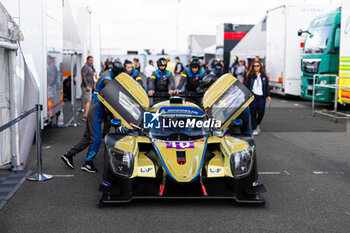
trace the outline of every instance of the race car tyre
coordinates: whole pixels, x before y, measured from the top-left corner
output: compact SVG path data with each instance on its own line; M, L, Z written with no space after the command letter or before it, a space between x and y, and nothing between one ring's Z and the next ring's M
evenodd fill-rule
M257 160L255 155L255 157L253 167L251 172L250 175L244 178L238 179L234 179L234 193L237 199L245 200L246 199L251 199L255 198L258 193L255 193L254 191L253 182L257 181L258 177L257 168Z
M109 187L102 185L100 187L100 191L104 194L110 194L121 200L129 200L132 196L135 185L134 179L124 178L116 176L112 171L109 162L108 153L106 148L105 147L104 156L104 163L103 176L103 180L108 183L109 183Z

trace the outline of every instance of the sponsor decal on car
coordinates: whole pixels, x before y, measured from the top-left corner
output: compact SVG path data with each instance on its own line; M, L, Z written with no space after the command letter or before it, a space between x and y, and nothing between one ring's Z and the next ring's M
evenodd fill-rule
M211 168L208 170L212 173L220 173L222 169L220 168Z
M153 113L154 112L144 112L144 128L147 129L159 129L161 128L160 119L160 115L161 115L158 110L157 112Z
M225 175L224 170L223 168L219 166L209 165L208 168L208 175L211 177L223 177Z
M169 141L171 142L166 142L166 148L169 149L193 149L194 147L194 142L189 141L191 142L183 141L185 142L179 141Z
M150 173L151 172L153 168L151 167L141 167L140 170L141 173Z
M205 119L204 117L200 117L201 113L191 109L168 109L167 112L162 111L150 112L144 112L144 129L167 129L178 128L182 129L189 128L203 128L207 129L212 128L220 128L222 125L221 121L217 120L213 118ZM175 117L168 117L173 115L183 117L179 119ZM190 117L186 118L186 116L197 116L195 117ZM162 115L166 116L161 118Z

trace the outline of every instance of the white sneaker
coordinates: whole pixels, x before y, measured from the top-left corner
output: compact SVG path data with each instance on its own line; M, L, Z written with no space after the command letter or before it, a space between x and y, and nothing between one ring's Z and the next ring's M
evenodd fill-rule
M259 135L259 132L257 130L253 130L253 136L255 136Z
M259 134L261 131L260 125L257 125L257 129L256 129L258 132Z

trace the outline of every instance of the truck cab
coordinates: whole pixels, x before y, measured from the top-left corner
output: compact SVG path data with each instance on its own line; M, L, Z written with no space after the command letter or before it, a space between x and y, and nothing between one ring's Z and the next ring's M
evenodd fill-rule
M338 74L339 54L340 30L341 6L334 11L327 14L324 14L317 17L312 21L307 31L299 31L299 36L303 33L307 33L303 49L303 53L301 57L301 69L302 73L301 77L302 81L301 88L301 98L308 100L312 100L313 84L313 77L317 74L321 76L317 77L316 78L315 84L335 84L335 76L329 76ZM323 88L321 87L315 87L315 101L329 103L334 101L334 89Z

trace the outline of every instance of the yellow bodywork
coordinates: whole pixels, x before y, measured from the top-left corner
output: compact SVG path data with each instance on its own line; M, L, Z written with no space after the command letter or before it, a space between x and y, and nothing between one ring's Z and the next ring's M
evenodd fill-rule
M194 144L194 148L180 149L174 149L166 148L166 141L153 139L153 144L157 151L168 175L178 182L190 182L194 179L197 178L200 172L205 154L206 143L209 144L217 144L217 150L211 151L214 153L214 157L210 160L206 166L207 174L207 178L229 177L233 177L230 164L230 157L232 153L244 150L249 148L249 144L244 140L229 136L221 137L209 137L208 139L204 138L192 141ZM155 178L158 168L146 155L146 151L139 151L138 143L152 144L152 140L147 137L143 137L125 136L125 137L116 142L114 146L117 149L133 153L134 159L134 169L131 178L142 177ZM186 151L186 163L182 165L178 164L176 152L178 151Z
M165 165L166 169L170 176L174 178L178 182L189 182L195 178L196 178L199 173L201 169L201 164L202 164L205 151L206 138L201 138L203 139L193 141L194 145L194 148L180 149L172 149L166 148L166 141L154 140L153 143L157 150L158 154L161 158L163 165ZM178 164L176 151L186 151L186 163L182 165Z
M203 97L203 106L206 111L211 108L228 89L238 81L239 82L235 77L230 74L224 74L216 81L210 87L205 93ZM220 129L224 129L228 127L232 120L238 117L244 110L253 101L254 97L252 94L249 99L243 105L240 109L239 109L228 119L226 121L221 127Z
M132 152L132 153L134 157L134 170L131 177L129 178L140 177L144 177L155 178L156 176L156 167L153 163L145 154L146 152L141 151L141 153L139 150L138 143L151 143L150 139L146 137L125 136L125 137L119 140L115 143L114 148L124 151L128 152Z
M117 149L132 153L134 157L134 169L131 178L138 177L144 177L155 178L158 170L158 164L154 164L152 160L148 158L145 151L139 151L139 144L148 144L153 146L157 153L168 176L172 177L176 181L182 183L190 182L201 176L201 168L206 165L207 178L226 177L233 177L230 164L230 157L233 152L241 151L249 148L248 143L244 140L228 136L220 137L205 137L201 139L191 141L195 147L189 147L185 149L173 148L167 148L167 141L154 139L143 136L139 137L129 135L117 141L114 146ZM206 111L238 80L229 74L220 77L206 92L203 98L203 104ZM149 100L147 94L138 83L124 72L115 78L134 98L135 101L146 111L149 107ZM163 101L153 106L149 111L154 112L165 106L182 106L193 107L204 111L193 103L187 102L180 104L170 104L169 101ZM122 116L105 101L101 95L98 95L99 100L114 114L114 116L121 120L123 125L129 129L133 128ZM220 129L226 128L231 122L235 118L250 104L254 97L250 94L247 100L226 122ZM212 145L217 144L216 150L210 152L215 154L208 163L204 164L207 145ZM185 151L185 163L181 165L178 161L177 151Z
M135 101L146 111L149 107L149 99L147 94L141 86L132 78L127 74L125 73L121 73L114 79L116 80L133 96ZM121 120L123 126L124 126L129 129L133 129L133 128L111 105L99 94L98 95L98 99L109 109L116 118Z
M205 108L208 107L210 108L227 90L227 88L234 84L237 80L235 77L229 74L224 74L215 82L210 86L210 87L205 93L203 97L203 105Z
M210 178L225 177L225 170L228 170L224 168L224 159L223 154L219 151L214 151L215 156L209 161L207 169L207 177ZM228 173L228 176L232 176L231 175L230 173ZM228 168L230 168L229 166Z
M120 73L115 79L127 90L144 109L148 109L149 107L149 99L147 94L137 81L136 81L127 74L125 73Z

